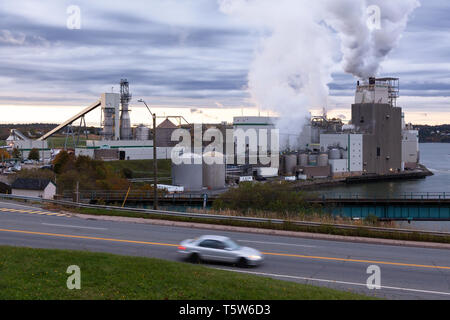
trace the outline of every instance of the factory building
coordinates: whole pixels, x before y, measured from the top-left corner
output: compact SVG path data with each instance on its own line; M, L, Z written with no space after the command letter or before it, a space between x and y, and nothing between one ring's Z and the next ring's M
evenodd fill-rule
M101 105L103 117L103 123L102 140L86 140L86 147L78 147L74 150L76 155L88 156L95 159L108 160L136 160L153 159L153 140L149 140L149 135L150 129L143 125L139 125L135 130L135 140L125 139L121 139L132 137L132 129L129 125L129 121L127 99L116 93L104 93L101 97ZM172 148L166 147L157 148L157 159L170 159ZM122 80L122 87L126 86L120 90L129 95L126 81ZM120 102L127 104L122 107L122 116L120 113ZM123 115L124 111L127 115Z
M235 117L233 123L233 127L235 139L235 155L237 155L239 148L245 148L246 156L245 154L246 164L252 163L253 164L259 164L259 155L265 155L272 150L272 138L273 130L277 129L276 124L279 119L272 117L266 117L249 116L245 117ZM250 145L250 138L251 136L257 144ZM279 163L272 163L271 167L279 167ZM280 146L280 140L281 132L277 142ZM243 132L244 136L241 135Z
M267 130L267 139L268 147L270 150L271 134L272 130L276 129L276 123L279 118L267 117L247 116L249 117L235 117L233 120L233 128L235 132L239 130L246 132L250 129L256 130L258 146L262 145L260 139L261 130Z
M86 147L75 147L75 153L78 157L79 155L88 156L94 159L105 160L134 160L153 159L153 140L150 140L150 128L144 125L140 125L133 129L130 124L129 105L132 96L129 91L129 84L126 79L122 79L120 93L106 93L102 94L100 99L76 115L70 118L66 121L40 138L36 141L26 140L22 140L17 143L26 156L29 149L36 146L41 150L47 151L49 159L51 150L47 148L47 139L56 133L67 127L72 127L74 122L80 120L85 123L84 117L90 112L101 106L102 122L101 140L86 140ZM157 159L170 159L172 148L167 143L162 146L157 148ZM173 131L175 129L165 121L161 130ZM165 133L163 131L162 139L168 140Z
M336 178L369 174L383 175L404 170L417 164L419 156L418 147L418 132L407 126L402 125L402 109L396 106L396 101L399 96L398 78L371 78L367 81L358 81L355 96L355 102L352 106L352 118L350 124L344 125L340 119L328 119L325 114L319 117L313 117L306 123L302 132L299 137L299 147L297 168L294 164L294 155L290 154L284 155L283 167L281 173L287 176L297 172L308 178L321 176L325 176L329 166L329 175Z

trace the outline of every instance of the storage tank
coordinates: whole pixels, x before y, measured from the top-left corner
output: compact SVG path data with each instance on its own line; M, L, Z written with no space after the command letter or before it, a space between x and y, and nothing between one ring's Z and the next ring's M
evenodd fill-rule
M308 166L308 154L304 153L300 153L302 154L299 154L298 159L298 165L304 167Z
M340 149L334 148L329 151L329 159L334 160L342 159L341 158L341 153Z
M295 154L289 154L285 156L285 174L288 175L294 175L296 170L297 164L297 155Z
M318 165L319 167L323 167L328 166L328 163L329 157L327 153L321 153L318 158Z
M208 152L203 155L203 186L209 190L222 189L225 187L226 167L224 154L217 152Z
M318 160L318 155L316 154L311 154L310 156L309 154L308 161L308 165L311 166L317 166Z
M203 188L203 179L202 156L190 153L185 154L178 156L182 162L179 164L172 163L172 184L176 186L181 186L185 188L185 191L201 191Z
M142 141L149 140L149 134L150 130L147 126L143 125L139 125L136 129L136 140Z

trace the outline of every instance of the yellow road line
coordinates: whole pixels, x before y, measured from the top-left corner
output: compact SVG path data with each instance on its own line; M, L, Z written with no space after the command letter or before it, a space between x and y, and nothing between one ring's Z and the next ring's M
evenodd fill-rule
M263 253L264 255L275 256L293 257L297 258L312 259L320 260L337 261L359 263L378 264L398 266L411 267L423 268L436 269L441 269L450 270L450 267L445 266L423 265L381 261L363 260L352 259L338 258L329 257L311 256L292 254L272 253ZM142 244L159 246L163 246L178 247L178 244L171 244L151 242L139 241L117 239L105 238L82 236L59 234L37 232L17 230L0 229L0 232L19 233L25 234L40 235L68 238L106 241L126 243Z
M47 212L45 211L32 210L16 209L0 208L0 211L9 212L21 213L34 214L44 215L53 216L65 216L67 217L69 215L61 215L58 213Z
M154 245L161 246L165 246L178 247L178 245L174 244L157 243L153 242L137 241L128 240L114 239L104 238L94 237L82 236L70 235L58 234L46 233L16 230L0 229L0 233L1 232L20 233L25 234L42 235L58 237L71 238L83 239L94 240L108 241L115 242L131 243L140 244Z
M21 212L21 210L13 209L8 209L4 208L6 209L1 209L1 211L6 211L17 212Z

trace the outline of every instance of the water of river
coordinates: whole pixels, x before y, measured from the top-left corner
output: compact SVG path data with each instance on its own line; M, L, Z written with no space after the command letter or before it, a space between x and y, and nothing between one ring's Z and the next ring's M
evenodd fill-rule
M325 188L321 188L321 191L341 193L354 193L363 194L371 196L384 196L387 194L401 194L415 192L450 192L450 144L442 143L431 143L427 144L420 144L421 163L434 173L434 176L428 177L426 179L406 180L361 184L343 185Z
M421 163L434 173L434 176L428 177L424 179L382 182L363 184L355 184L321 188L319 192L348 193L354 193L372 196L376 196L395 195L414 192L448 192L450 195L450 144L446 143L429 143L420 145ZM417 229L444 231L450 232L450 222L413 222L412 224L404 223L398 223L402 227L413 227Z

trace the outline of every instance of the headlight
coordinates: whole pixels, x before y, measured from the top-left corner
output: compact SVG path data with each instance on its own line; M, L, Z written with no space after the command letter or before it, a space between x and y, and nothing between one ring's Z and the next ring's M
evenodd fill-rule
M258 255L252 255L248 257L250 258L248 259L255 260L260 260L262 257Z

